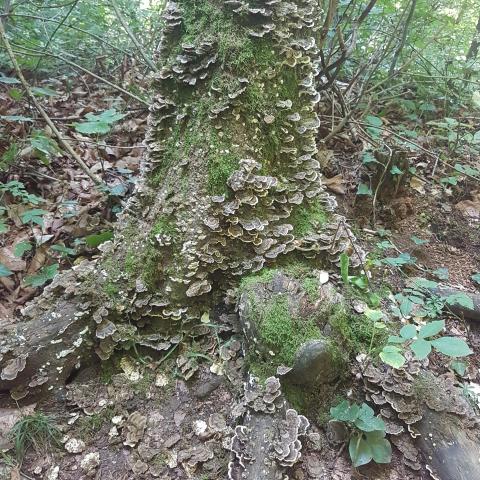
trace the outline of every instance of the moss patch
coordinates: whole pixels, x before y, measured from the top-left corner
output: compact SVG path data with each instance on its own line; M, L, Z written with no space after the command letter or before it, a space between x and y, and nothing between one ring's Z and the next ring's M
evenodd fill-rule
M296 208L289 219L294 228L293 231L295 235L301 237L311 233L323 225L328 221L328 214L321 203L318 201L314 201L309 204L306 203Z
M325 313L329 319L329 322L338 338L339 343L346 347L351 355L355 355L359 353L368 353L373 336L372 351L373 356L380 351L386 343L388 336L388 331L375 329L373 322L362 315L356 315L349 313L344 305L331 305Z
M274 352L276 352L276 361L279 364L292 365L296 353L301 344L308 340L321 337L320 330L314 321L310 319L293 318L290 313L287 298L286 296L280 295L265 306L260 323L260 339Z

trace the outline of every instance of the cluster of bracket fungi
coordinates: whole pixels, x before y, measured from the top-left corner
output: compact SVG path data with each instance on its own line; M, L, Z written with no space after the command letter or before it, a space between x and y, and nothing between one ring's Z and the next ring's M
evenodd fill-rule
M418 376L421 371L420 363L412 359L404 369L396 370L384 364L377 366L369 364L363 373L367 392L367 398L380 409L380 413L386 425L386 432L390 435L389 439L400 451L403 455L404 464L417 471L421 468L420 455L414 444L414 439L420 435L416 427L417 423L423 420L425 410L453 414L466 420L474 418L472 407L464 396L460 394L453 379L447 376L434 377L426 372L422 373L424 388L418 385Z
M267 42L274 60L263 71L253 70L239 74L219 61L217 39L204 37L182 44L185 10L193 7L185 0L167 3L164 14L165 25L158 52L164 64L152 82L157 93L151 105L147 138L148 153L142 164L142 179L120 218L113 243L103 244L104 258L110 256L117 265L127 253L140 257L153 249L158 259L153 288L145 282L140 271L137 280L127 286L120 281L129 277L122 269L109 269L102 260L85 268L94 279L122 285L116 299L108 298L99 291L97 300L93 299L91 289L75 286L83 318L89 318L90 332L95 332L97 354L105 360L121 342L136 342L162 351L179 342L170 338L179 321L197 321L212 305L212 299L206 296L215 285L226 291L236 284L240 276L255 272L272 263L280 256L296 251L312 258L322 252L334 263L342 251L351 251L354 238L341 216L334 213L335 201L325 190L318 160L317 138L319 121L316 111L320 96L315 86L320 70L318 48L315 41L321 15L316 1L310 0L287 1L283 0L208 0L214 8L219 9L259 48ZM206 145L193 146L185 156L165 166L167 153L174 130L180 132L178 143L172 146L181 153L185 135L199 127L191 121L199 103L207 101L210 108L202 122L228 141L230 153L238 157L238 167L227 179L227 194L212 195L207 189ZM315 225L309 233L297 234L290 220L299 208L307 209L316 204L331 212L326 223ZM246 90L253 85L260 89L268 103L251 118L242 109ZM22 368L21 348L6 347L2 378L13 379ZM279 141L269 166L263 146L265 133L263 127L275 132ZM171 218L177 235L166 232L148 233L159 218ZM68 354L79 363L86 350L84 345L68 345ZM214 75L234 80L233 87L225 91L212 81ZM282 87L287 74L294 74L296 81L288 96ZM162 182L155 187L148 182L160 167L163 171ZM182 182L189 187L182 193L177 186ZM46 323L54 313L45 313ZM126 230L138 232L127 236ZM359 260L352 254L352 264Z
M174 319L199 316L194 308L186 308L212 289L218 273L230 279L258 271L279 257L293 251L299 251L309 258L323 252L334 262L340 253L350 248L353 236L341 217L332 213L327 223L302 236L296 235L290 219L297 209L318 202L328 211L334 211L335 202L322 185L320 164L316 158L319 120L315 110L320 98L315 86L315 79L319 72L318 50L314 37L319 14L315 1L304 0L293 3L277 0L251 2L228 0L218 3L254 41L269 40L277 60L263 72L253 71L247 78L239 75L233 88L225 92L207 80L220 71L231 79L235 72L223 72L216 51L216 42L204 38L196 44L181 44L181 52L163 66L155 81L157 95L151 108L150 127L148 138L149 156L144 168L151 172L163 165L169 137L175 128L192 129L189 119L198 99L209 99L210 107L206 119L221 137L227 124L237 136L231 139L230 152L238 156L238 168L227 180L228 194L210 195L206 190L205 165L196 157L205 158L205 150L193 151L190 158L183 159L166 169L165 177L188 177L189 191L188 197L173 196L164 208L156 211L155 215L168 214L174 221L179 237L173 241L169 233L156 234L156 249L169 248L177 241L174 264L160 283L161 298L151 298L150 305L156 305L155 316ZM279 93L271 95L276 99L253 119L247 119L242 112L243 97L247 88L257 81L265 92L279 92L287 69L294 72L299 83L291 98L283 98ZM159 57L167 57L172 45L182 35L182 3L169 2L165 12L166 28L159 49ZM276 155L278 164L267 174L262 146L262 123L278 129L280 141ZM193 102L181 102L173 92L186 88L196 89L198 95ZM251 122L254 130L247 130L246 122Z
M253 379L246 384L244 401L246 410L243 425L237 425L230 446L234 458L229 464L228 476L229 480L238 480L252 478L261 478L271 480L284 477L282 473L286 468L291 467L300 460L302 445L300 437L305 436L310 425L307 418L299 414L293 409L287 408L282 394L280 381L275 377L269 377L263 386L258 385Z

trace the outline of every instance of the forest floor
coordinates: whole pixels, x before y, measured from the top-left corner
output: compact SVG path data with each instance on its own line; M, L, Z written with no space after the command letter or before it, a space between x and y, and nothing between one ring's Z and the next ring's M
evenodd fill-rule
M128 479L141 478L214 480L225 478L230 454L226 448L238 413L237 399L243 387L241 338L234 312L219 313L211 321L219 326L217 333L203 326L170 357L151 357L146 352L128 351L103 364L84 369L69 383L65 397L52 402L41 402L19 408L0 408L0 479ZM26 280L48 274L44 268L55 263L62 270L99 254L97 246L111 231L116 213L130 193L139 174L147 112L143 110L130 110L116 93L81 77L72 84L64 78L48 85L58 93L42 100L51 117L56 120L92 171L100 174L108 186L108 192L99 192L75 163L59 152L52 151L43 143L32 143L31 121L18 122L12 115L32 119L33 111L10 98L9 85L0 86L0 116L9 138L15 138L19 146L18 160L1 179L3 183L21 180L29 193L42 197L42 222L23 223L21 219L27 208L13 187L1 193L9 228L0 242L0 262L14 274L0 277L0 322L12 322L17 311L42 290ZM399 293L410 276L435 275L457 289L475 292L479 285L480 259L480 187L467 176L459 175L451 184L437 180L451 176L449 168L436 158L450 158L453 154L443 142L425 130L420 149L405 144L397 164L401 174L386 175L373 208L372 195L357 195L357 186L367 174L376 181L379 174L364 163L366 139L360 131L343 135L320 149L327 183L362 246L370 255L370 261L409 256L405 265L376 264L371 282ZM360 472L352 468L346 449L329 444L320 420L311 417L312 429L301 460L291 473L295 480L365 478L387 480L428 478L424 469L418 472L406 468L397 449L390 465L363 467ZM445 314L449 334L466 337L473 352L463 373L453 373L446 358L436 354L429 357L430 367L437 375L448 374L476 400L480 362L480 326ZM46 445L32 445L19 464L8 431L25 414L33 411L53 416L62 436ZM79 133L73 126L87 115L114 108L127 114L106 135L97 138ZM480 169L478 157L456 153L456 162ZM331 268L329 281L342 290L339 272ZM353 297L351 308L360 315L366 306ZM35 129L50 137L40 119L35 119ZM345 391L362 387L353 377ZM18 244L36 244L19 254ZM0 144L0 155L8 150L8 143ZM391 113L389 130L397 115ZM351 364L353 374L358 366Z

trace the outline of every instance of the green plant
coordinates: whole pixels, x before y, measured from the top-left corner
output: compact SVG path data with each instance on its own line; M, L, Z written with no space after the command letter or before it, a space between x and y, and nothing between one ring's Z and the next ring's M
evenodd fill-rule
M40 412L38 412L25 416L18 421L13 427L10 433L14 442L16 455L19 462L22 461L27 451L32 448L37 452L42 452L48 448L59 444L60 435L60 431L56 425L53 418Z
M330 409L330 414L333 419L345 423L349 431L349 452L354 468L367 464L371 461L382 464L390 463L392 454L392 450L390 442L385 438L386 434L386 427L384 422L379 416L375 416L373 409L365 403L361 405L354 404L350 404L347 400L343 400L340 404Z
M395 368L400 368L405 364L406 360L404 354L407 349L411 350L416 358L420 360L427 358L433 348L439 352L450 357L462 357L470 355L472 352L465 341L456 337L444 336L436 337L445 327L445 323L442 319L424 324L417 332L417 326L410 324L403 326L400 331L400 336L390 336L388 340L388 345L385 346L380 354L380 358L386 363Z
M87 134L107 134L111 129L113 124L127 115L125 114L117 113L115 109L109 109L97 115L90 113L86 113L86 121L74 124L74 127L77 132Z
M349 275L350 257L345 253L340 254L340 262L341 276L343 281L345 285L351 285L361 289L367 289L369 284L367 276L365 274L357 275Z
M25 277L24 281L26 285L33 287L38 287L42 286L52 279L57 275L59 267L58 262L49 266L44 267L37 272L36 274Z

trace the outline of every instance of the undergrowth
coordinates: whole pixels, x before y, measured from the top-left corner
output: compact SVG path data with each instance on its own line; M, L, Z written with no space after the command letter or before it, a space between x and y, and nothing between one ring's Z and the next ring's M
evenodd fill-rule
M21 463L27 451L32 447L38 453L45 453L49 448L59 445L61 433L52 417L40 412L36 412L20 419L13 427L11 433L14 443L17 460Z

